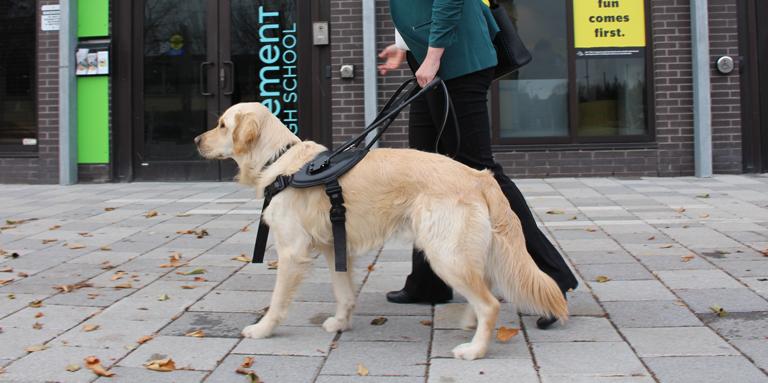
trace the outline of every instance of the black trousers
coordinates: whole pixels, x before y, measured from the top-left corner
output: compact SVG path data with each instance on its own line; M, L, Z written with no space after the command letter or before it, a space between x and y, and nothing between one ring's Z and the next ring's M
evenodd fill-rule
M512 209L520 219L528 251L539 268L553 278L563 291L577 287L577 280L559 253L538 227L533 215L520 191L511 179L505 175L501 166L495 162L491 149L491 133L487 97L489 88L493 79L494 69L490 68L445 81L457 115L459 127L459 148L457 153L457 132L451 117L437 145L438 152L455 156L454 159L475 169L490 169L509 202ZM444 98L442 89L437 89L424 97L411 103L409 121L409 142L411 147L423 151L434 152L444 114ZM414 249L412 271L406 281L405 288L408 293L424 301L451 299L452 290L433 272L421 251ZM409 52L408 57L409 64L414 72L418 68L418 64Z

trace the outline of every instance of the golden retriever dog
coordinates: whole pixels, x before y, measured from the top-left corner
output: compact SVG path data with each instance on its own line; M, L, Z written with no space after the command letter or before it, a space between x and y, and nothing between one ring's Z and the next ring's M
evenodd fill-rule
M467 299L469 306L464 321L468 327L477 327L472 341L453 348L455 358L470 360L484 357L493 335L501 303L490 290L497 286L505 299L523 309L565 320L568 315L567 303L555 282L538 268L526 250L520 222L489 171L477 171L442 155L407 149L375 149L340 179L346 208L347 249L350 257L381 247L392 234L407 233L417 248L422 249L436 274ZM262 214L272 233L279 260L276 282L268 311L258 323L244 328L242 335L249 338L267 338L285 317L296 289L313 264L314 255L321 252L328 261L337 306L335 315L324 322L323 327L328 333L348 330L355 301L354 287L350 272L335 272L332 230L329 215L330 203L322 186L307 188L288 188L274 197L268 208ZM231 107L222 115L216 127L195 138L200 155L209 159L234 159L240 167L239 182L254 188L258 197L280 175L294 174L326 148L314 142L300 140L260 103L241 103Z

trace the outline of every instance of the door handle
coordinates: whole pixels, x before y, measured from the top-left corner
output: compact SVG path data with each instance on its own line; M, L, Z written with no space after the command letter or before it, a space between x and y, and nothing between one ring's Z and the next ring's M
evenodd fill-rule
M228 96L233 94L234 92L235 64L231 61L224 61L222 71L222 80L223 94ZM226 69L229 66L229 72L228 76L225 75Z
M207 86L207 73L206 68L209 66L215 66L215 63L207 61L200 64L200 91L201 95L206 96L213 96L213 93L208 91Z

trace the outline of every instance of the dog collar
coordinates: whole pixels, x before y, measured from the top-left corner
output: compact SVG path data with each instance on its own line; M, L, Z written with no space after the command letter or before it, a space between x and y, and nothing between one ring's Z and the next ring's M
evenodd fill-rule
M287 152L287 151L295 144L291 143L281 149L276 156L271 159L266 163L262 166L261 171L262 172L267 168L273 164Z

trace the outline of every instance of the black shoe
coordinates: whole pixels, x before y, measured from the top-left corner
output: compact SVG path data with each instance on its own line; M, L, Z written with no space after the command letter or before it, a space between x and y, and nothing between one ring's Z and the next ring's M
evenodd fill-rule
M412 295L405 289L400 290L388 292L386 295L386 300L392 303L403 304L413 304L417 303L430 304L445 303L451 300L453 297L438 297L430 299L426 299Z

